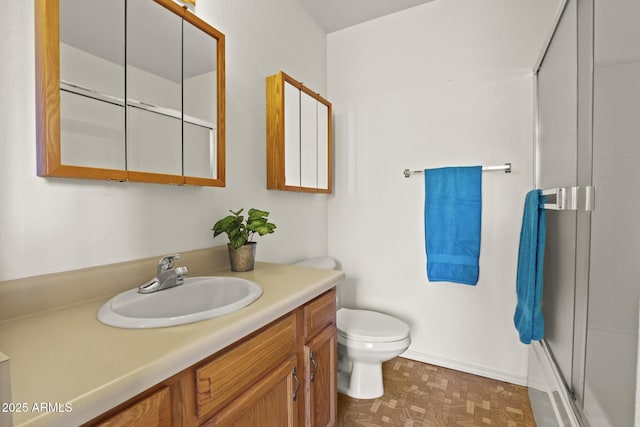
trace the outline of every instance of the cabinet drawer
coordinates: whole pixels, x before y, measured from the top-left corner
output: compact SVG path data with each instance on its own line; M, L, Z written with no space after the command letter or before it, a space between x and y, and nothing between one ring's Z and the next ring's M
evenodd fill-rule
M304 335L306 339L313 337L329 324L335 323L336 317L336 292L334 288L305 305L303 309L304 327Z
M215 412L234 399L285 358L296 351L295 316L291 314L265 329L255 336L249 339L196 370L198 416L202 418Z

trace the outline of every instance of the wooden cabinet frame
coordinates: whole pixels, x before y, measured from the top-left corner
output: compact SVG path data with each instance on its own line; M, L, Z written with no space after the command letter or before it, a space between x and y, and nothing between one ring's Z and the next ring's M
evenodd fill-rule
M185 185L214 186L225 187L225 38L223 34L189 11L170 0L152 0L164 7L217 40L217 160L217 177L213 178L192 177L188 176L80 166L62 164L61 159L60 88L60 49L59 0L35 0L35 59L36 81L36 129L37 175L45 177L57 177L157 183Z
M333 150L332 145L332 108L331 103L320 95L282 71L277 74L266 78L266 101L267 105L266 116L267 127L266 131L267 171L267 189L274 189L288 191L320 193L332 193L333 170L332 163ZM298 185L299 186L288 185L285 181L285 160L286 156L285 147L285 83L289 84L315 100L327 108L327 127L326 131L327 141L327 151L326 155L327 161L326 169L327 177L327 189Z

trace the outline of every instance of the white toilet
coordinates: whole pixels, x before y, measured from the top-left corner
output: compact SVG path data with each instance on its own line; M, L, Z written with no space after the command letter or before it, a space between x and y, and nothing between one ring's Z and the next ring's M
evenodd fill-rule
M382 363L402 354L410 345L410 330L407 324L389 315L373 311L344 308L339 308L337 312L338 346L338 391L351 397L359 399L371 399L381 397L384 393L382 370ZM336 265L335 260L328 258L313 258L296 263L296 265L328 269L335 269Z

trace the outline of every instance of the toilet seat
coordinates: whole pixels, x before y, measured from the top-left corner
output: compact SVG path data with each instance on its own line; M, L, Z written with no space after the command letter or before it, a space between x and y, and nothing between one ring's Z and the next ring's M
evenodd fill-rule
M404 322L391 316L378 312L366 310L358 310L342 308L337 311L337 324L338 334L349 340L353 340L371 342L377 342L381 343L385 342L400 341L405 339L409 336L410 330L409 326Z

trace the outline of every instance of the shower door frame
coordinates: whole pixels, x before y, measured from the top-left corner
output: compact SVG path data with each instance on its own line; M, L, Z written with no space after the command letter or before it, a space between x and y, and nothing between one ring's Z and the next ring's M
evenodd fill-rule
M539 136L540 112L538 74L543 65L546 54L553 40L558 26L565 15L569 3L576 2L577 59L576 68L577 77L576 97L576 109L577 113L576 130L577 137L576 146L577 169L576 184L580 186L592 185L593 143L593 25L594 13L593 0L564 0L560 5L555 23L534 70L534 123L535 129L534 146L534 186L540 189L540 141ZM590 261L591 223L590 212L579 209L576 213L575 229L574 256L573 336L571 345L572 350L570 378L566 377L558 370L574 406L582 412L584 395L589 281ZM550 347L546 341L543 346L549 352Z

